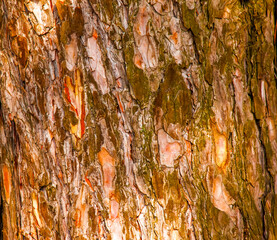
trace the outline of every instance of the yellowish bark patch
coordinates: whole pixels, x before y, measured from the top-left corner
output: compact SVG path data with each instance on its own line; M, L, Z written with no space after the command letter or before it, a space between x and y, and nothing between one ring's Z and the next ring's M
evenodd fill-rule
M10 203L10 199L11 185L11 174L9 168L5 165L4 165L2 170L3 174L3 178L4 188L6 199L7 202Z

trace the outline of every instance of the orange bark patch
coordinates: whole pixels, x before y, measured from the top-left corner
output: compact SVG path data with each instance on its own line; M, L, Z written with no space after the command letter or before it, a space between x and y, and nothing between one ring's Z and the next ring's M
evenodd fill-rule
M81 213L79 209L77 209L75 213L74 220L75 218L75 225L76 227L80 227L81 225Z
M74 109L75 109L72 105L74 104L71 101L70 93L74 92L73 91L72 81L70 77L66 76L65 79L64 85L65 89L64 89L67 101L71 104L71 108Z
M149 17L147 13L147 11L146 6L139 8L139 12L137 16L135 30L136 28L137 33L142 36L145 35L146 35L147 29L147 25Z
M75 82L75 86L72 82L72 80L69 76L65 76L64 81L64 90L65 96L70 105L70 109L76 114L76 119L77 117L78 121L77 125L72 125L71 128L71 133L75 135L78 139L82 138L85 132L85 107L84 96L84 92L82 84L82 75L81 71L77 69L75 72L74 76Z
M86 214L86 209L87 207L85 203L84 202L85 196L83 187L82 187L77 200L76 205L76 209L74 217L75 222L75 226L79 228L83 227L85 222L87 221Z
M160 161L162 165L169 167L174 167L174 161L181 155L181 151L182 151L180 143L179 143L168 135L164 130L160 129L158 132L158 138L160 149Z
M178 42L178 36L177 32L174 32L171 36L171 38L174 42L176 45Z
M122 113L124 113L124 109L122 104L120 98L119 94L116 94L117 102L118 100L119 107Z
M85 108L84 101L82 105L81 120L81 136L83 136L85 132Z
M28 49L28 43L26 38L22 36L18 36L12 40L12 46L11 46L13 51L18 58L19 61L22 66L25 66L27 62L29 52Z
M119 204L116 200L112 200L110 203L110 218L112 221L118 217L119 208Z
M83 203L80 207L80 209L76 209L76 212L74 217L75 221L75 226L79 228L82 226L82 222L84 221L82 221L84 218L85 211L86 209L86 205L84 204Z
M112 165L113 166L115 166L115 159L112 157L110 155L106 149L105 147L102 147L100 152L98 154L98 158L101 165L102 166L106 163L108 163Z
M61 171L59 171L58 178L63 181L63 175Z
M98 35L95 29L94 28L93 37L93 38L97 39L98 37Z
M98 158L100 163L102 167L103 174L104 188L105 193L108 198L112 197L114 194L115 189L113 181L115 177L115 159L112 157L110 155L104 147L103 146L101 150L98 154Z
M103 169L104 179L104 188L106 188L110 190L114 189L113 188L113 180L115 176L115 170L114 166L112 166L109 164L104 164L102 168Z
M186 152L189 156L191 153L191 143L189 141L185 141L186 151Z
M116 81L117 85L120 89L122 87L120 79L119 79L117 80Z
M227 19L231 17L230 16L231 10L226 6L225 5L223 16L223 18Z
M94 193L94 189L90 181L87 177L87 173L85 176L85 180L86 182L92 190Z
M42 227L42 222L39 211L38 206L38 198L36 194L34 193L32 193L32 201L33 209L33 213L37 222L37 225L40 227Z
M215 159L216 165L220 168L225 172L227 167L229 158L228 145L228 140L226 136L226 134L220 132L218 128L215 123L212 123L213 134L214 138L215 150Z
M135 63L137 66L141 68L142 67L142 63L141 59L137 59Z
M9 168L5 165L4 165L2 170L3 174L3 178L4 188L6 199L8 203L10 202L10 198L11 184L11 174Z
M134 62L136 66L137 67L141 69L143 69L143 65L142 67L143 62L141 57L140 54L136 54L134 57Z
M215 138L216 156L216 162L217 166L218 166L222 168L226 165L227 159L227 140L225 136L220 134L215 133Z

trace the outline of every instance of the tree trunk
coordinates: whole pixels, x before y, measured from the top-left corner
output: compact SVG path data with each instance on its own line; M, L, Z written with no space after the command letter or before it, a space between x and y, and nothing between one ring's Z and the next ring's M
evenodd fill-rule
M275 43L276 38L275 27L276 8L275 1L267 0L43 0L1 0L0 5L1 50L0 55L0 119L1 239L111 239L115 240L156 239L276 239L277 233L277 81L274 75Z

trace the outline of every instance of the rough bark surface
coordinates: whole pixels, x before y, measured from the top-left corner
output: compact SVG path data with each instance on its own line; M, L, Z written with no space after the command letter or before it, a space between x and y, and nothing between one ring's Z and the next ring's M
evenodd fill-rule
M116 240L151 239L276 239L277 233L277 82L274 76L276 1L266 0L42 0L1 0L0 6L0 119L1 239L112 239Z

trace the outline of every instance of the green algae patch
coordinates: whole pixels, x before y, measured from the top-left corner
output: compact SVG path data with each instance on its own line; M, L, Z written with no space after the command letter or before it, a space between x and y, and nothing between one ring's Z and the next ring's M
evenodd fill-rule
M82 14L82 10L78 7L76 7L74 11L69 6L65 4L60 6L57 2L56 7L58 11L59 18L61 19L61 24L57 26L57 30L60 42L64 45L66 45L67 44L69 40L71 35L75 33L78 37L82 36L84 28L84 19Z
M142 141L142 150L143 154L146 158L147 159L152 159L153 157L152 148L151 150L152 137L154 133L149 129L152 129L148 127L144 125L143 125L141 130L140 133L140 137Z
M105 13L107 14L105 14L111 22L111 20L112 20L114 16L114 12L115 10L113 5L114 3L114 1L110 0L101 0L101 4L103 8Z
M158 199L164 199L164 195L165 181L165 176L164 172L160 171L158 171L154 170L152 178L152 184L155 192Z
M136 67L133 61L134 55L134 50L132 44L133 43L129 43L124 50L125 56L127 77L129 82L134 96L138 101L140 105L144 105L149 102L148 101L150 97L151 93L149 80L143 71L143 70Z
M144 160L137 165L137 167L138 171L137 171L142 178L144 182L144 183L148 188L148 190L152 192L153 183L154 184L155 184L153 191L158 190L154 188L157 186L157 182L158 182L155 174L159 173L155 170L157 167L153 161L149 162L144 159ZM159 191L162 191L162 189L159 189ZM159 177L161 177L160 175ZM155 177L155 181L154 179ZM160 194L159 196L161 196ZM157 192L156 193L157 195Z
M89 215L88 221L89 219L88 224L89 226L91 231L94 233L96 233L98 229L97 227L98 225L97 217L97 213L93 207L90 207L88 211L88 217Z
M205 81L210 85L212 85L213 81L213 67L210 63L209 61L205 61L205 72L204 70Z
M84 28L84 21L82 13L82 10L78 7L76 7L74 12L72 20L72 24L71 29L72 27L72 33L76 33L78 37L79 36L82 36Z
M181 226L180 217L181 213L186 211L188 206L187 201L186 202L184 191L179 179L177 170L176 170L171 173L167 173L165 179L160 179L161 184L162 184L164 180L164 188L163 186L166 205L165 210L165 219L166 223L171 225L176 228L180 228L178 227L179 223ZM160 187L159 185L156 187ZM167 189L167 191L164 190Z
M199 26L198 24L199 20L198 22L196 18L197 11L196 13L196 9L189 9L186 4L185 1L182 1L181 6L182 18L184 25L187 29L191 29L191 30L195 36L197 36L199 35L201 31Z
M174 64L170 64L165 72L164 81L161 85L154 103L155 107L163 109L164 116L163 116L166 123L174 123L174 124L178 123L183 126L192 118L192 108L191 93L187 88L184 82L182 77L181 72L178 66Z
M63 125L66 130L70 131L71 127L72 124L73 126L78 124L78 118L77 120L76 115L73 111L69 110L71 109L67 106L64 107L64 112Z

